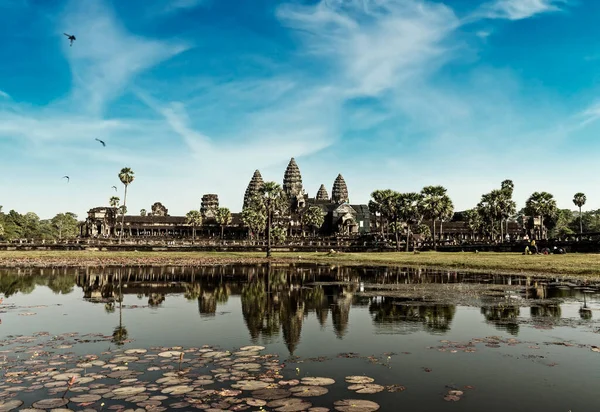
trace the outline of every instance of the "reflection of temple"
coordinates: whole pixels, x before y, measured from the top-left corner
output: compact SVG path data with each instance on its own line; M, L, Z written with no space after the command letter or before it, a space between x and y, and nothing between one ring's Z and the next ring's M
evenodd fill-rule
M520 309L518 305L502 304L495 304L493 305L485 305L481 307L481 312L484 316L487 322L493 324L497 329L506 331L511 334L516 336L519 331L518 317L520 313Z
M373 320L379 331L383 332L387 331L395 333L411 333L423 329L431 333L438 333L442 334L450 330L450 326L455 314L456 308L454 305L437 304L429 302L409 301L405 299L393 298L380 298L371 302L369 309Z

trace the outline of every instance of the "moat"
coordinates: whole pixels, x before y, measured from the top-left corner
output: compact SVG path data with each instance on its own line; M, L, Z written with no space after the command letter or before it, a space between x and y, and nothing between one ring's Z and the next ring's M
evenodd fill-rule
M3 379L0 385L0 411L22 408L88 410L172 410L327 410L368 411L379 405L379 410L544 411L596 411L600 406L596 392L600 357L600 285L559 279L378 267L347 267L305 264L285 265L140 268L0 269L0 361ZM364 404L343 404L348 399L370 401Z

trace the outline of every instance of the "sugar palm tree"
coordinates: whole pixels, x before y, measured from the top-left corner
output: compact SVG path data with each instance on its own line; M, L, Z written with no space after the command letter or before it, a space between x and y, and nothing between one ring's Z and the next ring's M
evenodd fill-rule
M202 225L202 215L200 211L196 210L190 210L186 215L186 221L191 227L192 225L192 243L196 242L195 241L195 237L196 227Z
M411 238L411 225L419 225L423 218L421 204L423 198L421 194L412 192L413 193L402 193L398 199L399 205L399 216L402 221L406 223L407 228L406 233L406 252L409 252L409 242Z
M116 196L112 196L109 200L109 203L110 207L116 208L118 207L120 202L120 198Z
M218 224L220 225L221 229L221 240L223 240L224 236L224 228L231 223L232 219L231 213L229 209L225 207L221 207L217 210L215 218Z
M579 192L574 195L573 202L579 209L580 230L580 236L583 232L582 219L582 208L585 204L587 199L585 194L581 192Z
M555 215L557 211L557 206L553 195L547 192L534 192L526 202L526 213L531 216L540 216L540 238L543 237L545 227L544 222L544 217L551 217Z
M275 214L283 212L283 210L287 201L286 196L280 185L275 182L265 182L263 186L259 190L260 198L266 211L267 219L267 224L266 228L267 232L267 258L271 257L272 252L271 241L271 235L273 219Z
M421 194L423 198L421 205L425 218L432 221L432 230L434 250L436 249L436 221L440 219L443 215L445 213L444 206L450 200L446 193L447 189L442 186L427 186L422 189Z
M146 209L141 209L140 212L140 216L144 217L147 216L147 212Z
M127 190L129 185L133 182L135 178L133 170L127 167L126 168L122 168L118 175L119 179L123 184L125 188L124 191L124 201L123 205L125 210L126 206ZM119 234L119 244L121 244L123 232L124 232L124 221L125 213L123 213L121 219L121 230Z

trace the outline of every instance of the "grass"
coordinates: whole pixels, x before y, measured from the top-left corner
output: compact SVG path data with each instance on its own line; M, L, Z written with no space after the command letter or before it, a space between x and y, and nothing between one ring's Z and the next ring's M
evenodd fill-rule
M550 275L574 275L600 277L600 254L532 255L527 256L516 253L496 253L492 252L474 253L427 252L418 254L399 252L371 253L305 253L275 252L271 261L276 263L306 262L351 265L423 266L500 273L530 273ZM133 265L176 265L187 266L209 264L258 263L268 262L264 253L254 252L137 252L73 251L0 251L0 267L32 266L43 267Z

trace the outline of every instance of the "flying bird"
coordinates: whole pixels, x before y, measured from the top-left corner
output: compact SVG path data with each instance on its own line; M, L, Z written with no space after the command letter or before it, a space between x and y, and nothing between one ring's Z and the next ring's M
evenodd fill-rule
M112 186L112 187L117 193L118 190L116 186Z
M68 37L68 39L70 42L70 46L72 46L73 42L73 41L77 40L76 39L75 35L70 35L66 33L63 33L64 35Z
M64 176L62 177L67 179L67 183L68 182L70 181L70 177L68 176Z
M95 140L101 143L104 147L106 146L105 142L97 138L95 138Z

